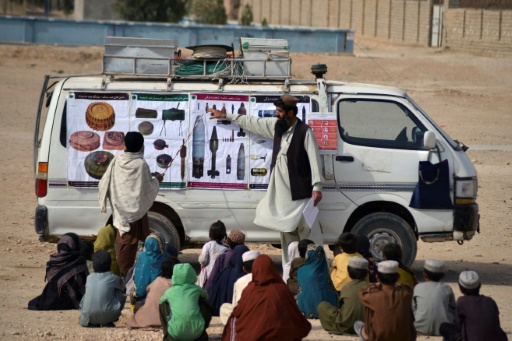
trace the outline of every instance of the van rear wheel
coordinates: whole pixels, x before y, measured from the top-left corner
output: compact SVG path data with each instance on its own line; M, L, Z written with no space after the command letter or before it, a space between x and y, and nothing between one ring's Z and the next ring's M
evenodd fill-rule
M385 212L376 212L368 215L360 219L354 226L351 232L355 234L361 234L367 236L370 241L370 251L376 260L383 260L382 251L383 246L389 243L395 243L401 246L403 255L403 263L408 266L411 266L415 259L417 252L417 244L416 237L410 225L402 218L394 214Z
M180 241L179 234L176 228L172 222L165 216L159 213L150 211L148 213L148 217L150 229L151 232L158 232L162 234L164 238L166 243L171 243L178 250L180 250Z

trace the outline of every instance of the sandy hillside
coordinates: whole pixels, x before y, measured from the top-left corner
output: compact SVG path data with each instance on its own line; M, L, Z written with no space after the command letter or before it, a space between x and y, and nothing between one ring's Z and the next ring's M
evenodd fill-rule
M460 295L455 283L459 272L466 269L476 270L480 274L483 284L482 293L493 297L500 307L502 326L511 337L512 329L512 255L510 249L512 245L512 95L512 59L481 57L445 50L398 46L391 46L368 40L357 41L356 56L293 54L293 74L298 77L312 78L309 72L310 65L320 62L329 65L328 78L356 82L366 82L397 86L406 89L412 98L453 137L472 147L468 152L479 173L479 202L481 210L481 234L460 246L455 243L428 244L420 242L418 256L413 268L419 278L424 259L433 257L445 260L449 270L446 280L454 289L456 296ZM90 340L108 338L114 340L161 340L161 332L133 331L123 328L121 322L116 329L86 329L78 326L78 311L33 312L25 309L29 300L39 294L44 286L45 263L55 248L55 244L39 243L33 227L35 204L32 161L34 117L44 74L100 72L102 49L93 47L71 48L51 46L30 46L0 45L0 109L1 125L0 176L2 187L0 194L0 212L3 222L0 226L0 299L3 312L0 316L0 339ZM312 321L313 329L307 340L357 340L350 337L329 335L323 331L318 321ZM212 339L219 339L223 328L215 318L209 331ZM273 256L279 262L279 251L267 245L252 245ZM198 250L185 250L183 257L186 261L196 261ZM130 313L125 308L123 320Z

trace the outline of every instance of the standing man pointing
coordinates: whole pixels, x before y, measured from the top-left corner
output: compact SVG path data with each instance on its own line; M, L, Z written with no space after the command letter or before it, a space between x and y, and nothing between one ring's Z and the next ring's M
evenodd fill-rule
M318 219L310 231L303 217L303 211L309 200L313 197L315 206L321 201L322 197L323 178L321 174L319 149L313 132L309 126L297 118L297 98L286 93L275 103L276 109L276 118L262 118L240 115L223 113L209 107L207 111L211 113L211 119L226 118L247 131L269 138L273 138L273 150L270 179L266 195L257 206L254 223L261 226L281 232L281 241L283 266L288 262L288 244L292 241L296 241L307 238L312 240L318 245L323 245L323 238Z

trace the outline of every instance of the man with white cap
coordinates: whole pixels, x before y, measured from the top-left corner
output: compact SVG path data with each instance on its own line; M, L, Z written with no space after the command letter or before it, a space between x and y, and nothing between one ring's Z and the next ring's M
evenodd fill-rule
M254 224L281 232L282 263L283 269L288 261L288 246L290 242L297 241L307 238L313 240L316 245L323 245L323 236L317 219L313 226L309 227L303 216L304 209L311 199L315 207L321 201L323 182L320 154L314 133L310 127L296 116L298 111L298 98L288 94L284 94L279 98L275 97L276 117L270 118L260 118L253 116L227 114L212 108L206 110L211 113L211 119L226 119L248 131L273 140L273 149L270 178L266 194L256 208Z
M463 271L459 277L459 288L464 296L460 297L457 301L456 310L456 339L466 341L488 340L499 341L503 341L507 340L507 336L500 326L499 311L497 304L492 298L479 294L481 285L478 274L474 271Z
M338 301L338 306L336 307L324 301L319 304L317 309L320 321L323 328L330 333L335 334L356 334L353 328L354 322L364 319L364 307L359 299L358 294L359 290L366 288L369 284L367 280L368 272L368 262L365 258L359 257L351 257L348 261L348 267L347 265L348 274L351 280L344 285L341 290Z
M412 309L412 303L413 289L409 286L396 283L399 277L398 270L399 264L395 261L383 261L378 264L377 280L381 283L373 284L366 288L359 291L359 297L362 303L365 307L364 322L358 321L354 322L354 330L360 336L361 340L379 340L408 341L416 339L416 331L414 327L414 317Z
M445 267L444 262L434 259L427 259L424 264L423 275L426 282L416 285L414 289L413 304L413 309L415 317L414 325L418 333L425 335L439 336L441 324L454 324L455 312L455 296L450 286L439 281L444 277Z
M258 251L248 251L242 254L243 265L243 269L247 274L237 280L234 285L234 289L233 294L232 303L224 303L220 308L220 319L223 324L226 324L233 310L236 306L241 297L242 293L245 288L252 280L252 265L254 261L260 254Z

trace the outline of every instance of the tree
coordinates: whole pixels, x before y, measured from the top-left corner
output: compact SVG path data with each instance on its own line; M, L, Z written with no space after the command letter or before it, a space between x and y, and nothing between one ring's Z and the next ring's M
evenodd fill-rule
M182 20L186 13L186 0L158 0L160 1L152 0L115 0L114 8L125 20L134 21L170 22L178 22Z
M226 10L224 6L223 0L194 0L192 7L192 12L195 16L198 21L202 23L216 25L225 25L227 22L227 17Z
M253 19L253 14L252 7L250 4L246 4L244 7L240 21L240 24L244 26L249 26L252 24L254 17Z
M264 17L261 23L261 26L264 27L268 27L269 25L268 20L265 18Z

